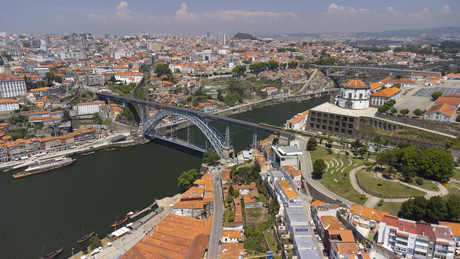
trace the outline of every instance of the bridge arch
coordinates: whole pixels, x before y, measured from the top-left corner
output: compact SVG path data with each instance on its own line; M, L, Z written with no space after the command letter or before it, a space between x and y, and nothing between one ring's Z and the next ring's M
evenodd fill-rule
M160 122L166 117L172 115L179 116L184 118L190 121L201 130L209 141L220 157L224 157L224 149L230 147L230 144L224 136L210 123L205 119L198 115L190 112L174 109L167 108L163 108L152 116L145 120L142 125L142 131L143 135L149 135Z

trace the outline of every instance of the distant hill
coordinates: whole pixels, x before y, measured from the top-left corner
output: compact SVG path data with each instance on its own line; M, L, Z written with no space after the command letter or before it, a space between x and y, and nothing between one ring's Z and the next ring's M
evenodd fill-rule
M240 33L240 32L236 34L232 37L238 39L246 39L257 40L257 38L249 34L244 33Z
M417 29L398 30L394 30L377 32L367 32L347 33L359 37L370 37L374 38L385 37L416 37L420 36L425 33L425 39L430 39L430 38L441 34L445 34L460 33L460 27L441 27L437 28ZM258 35L261 36L268 36L276 38L281 36L296 37L316 38L320 38L321 33L287 33L283 35L276 34L268 35ZM339 33L324 33L327 34L344 34L341 32Z
M402 37L416 37L425 34L426 37L430 37L442 34L460 33L460 27L438 27L440 28L417 29L400 30L396 30L377 32L367 32L353 33L357 36L366 37L393 37L397 36Z

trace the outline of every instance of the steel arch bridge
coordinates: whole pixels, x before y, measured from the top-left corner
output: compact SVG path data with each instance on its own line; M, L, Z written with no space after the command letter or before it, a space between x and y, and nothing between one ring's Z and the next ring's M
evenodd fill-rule
M171 115L178 116L182 117L188 120L198 127L205 135L210 142L214 149L219 155L220 157L224 157L224 150L231 148L231 142L229 137L225 137L210 123L204 118L196 114L189 112L168 108L163 108L157 112L152 116L144 121L142 125L142 131L143 135L151 135L155 127L166 117Z

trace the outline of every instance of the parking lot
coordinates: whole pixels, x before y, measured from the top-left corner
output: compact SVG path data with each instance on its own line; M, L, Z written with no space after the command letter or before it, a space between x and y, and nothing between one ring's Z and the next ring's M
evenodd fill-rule
M412 88L401 88L403 94L407 89L408 91L406 95L401 95L401 99L393 106L398 110L398 114L401 109L409 109L411 113L409 114L412 115L412 110L419 109L425 111L429 109L434 103L431 97L431 94L437 91L441 91L444 94L460 94L460 81L445 81L437 87L430 87L424 86L424 80L417 80L418 85L415 89L409 90Z

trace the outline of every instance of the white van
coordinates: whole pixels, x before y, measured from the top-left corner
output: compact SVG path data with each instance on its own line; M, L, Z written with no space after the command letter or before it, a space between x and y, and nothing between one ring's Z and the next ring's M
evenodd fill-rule
M314 221L312 220L310 220L310 226L314 226Z

